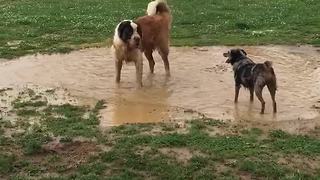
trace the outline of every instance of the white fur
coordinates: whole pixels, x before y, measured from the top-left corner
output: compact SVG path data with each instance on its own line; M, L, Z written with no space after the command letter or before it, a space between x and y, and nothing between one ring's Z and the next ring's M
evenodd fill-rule
M132 23L130 24L133 29L133 32L134 30L132 37L131 35L130 43L134 43L133 40L134 42L134 37L138 37L141 38L139 34L138 33L137 29L138 25L131 20L125 20L121 21L117 26L116 25L115 32L113 40L113 45L115 45L120 46L124 44L124 43L119 36L118 31L119 25L124 21L129 21Z
M130 24L134 31L132 37L131 35L131 40L132 40L136 37L137 37L141 38L137 30L138 26L137 24L132 21L131 20L131 24Z
M130 20L123 20L132 22L130 24L134 31L127 45L123 42L119 36L118 31L119 26L123 21L119 23L115 29L115 31L113 41L113 45L111 48L113 54L115 59L116 67L116 81L118 84L120 80L121 68L117 70L117 66L122 66L123 61L127 62L132 61L135 63L136 69L136 75L138 88L142 86L142 82L143 62L142 53L140 49L138 47L133 49L128 49L128 45L132 47L134 47L134 42L135 44L134 38L137 37L141 38L137 31L138 25L132 21Z
M119 45L119 47L122 43L123 45L123 42L120 38L118 32L119 25L123 22L120 22L116 27L114 33L115 31L113 39L113 45Z
M158 4L162 2L166 3L166 0L157 0L153 1L148 4L147 11L147 15L151 16L156 14L156 8Z

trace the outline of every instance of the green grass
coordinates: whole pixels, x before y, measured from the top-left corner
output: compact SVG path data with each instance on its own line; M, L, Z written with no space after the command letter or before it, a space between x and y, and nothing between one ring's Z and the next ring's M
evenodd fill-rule
M276 162L279 157L286 156L293 156L301 153L305 156L319 157L319 151L312 151L315 147L320 148L319 144L313 144L320 141L317 139L309 138L305 140L303 144L305 148L299 151L294 147L284 144L284 148L279 148L273 145L283 139L272 137L273 132L265 138L261 137L263 131L256 129L249 129L247 134L241 135L239 134L219 136L211 136L204 131L209 128L211 123L203 122L203 120L191 121L191 127L188 134L179 134L175 132L156 135L137 134L133 136L132 134L119 137L116 142L112 150L101 155L102 161L107 164L112 164L113 174L119 175L118 169L128 169L134 174L138 175L143 178L152 177L156 177L160 179L197 179L201 178L206 179L223 178L234 178L241 174L246 173L253 177L274 179L275 178L294 178L305 177L314 178L318 175L305 171L301 172L297 169L293 169L284 165L280 165ZM200 156L194 153L192 158L185 164L181 163L174 156L170 156L161 153L160 148L184 148L188 149L192 152L196 151L201 152ZM150 147L149 150L143 153L137 153L141 147ZM287 134L289 139L296 139L298 136ZM232 164L226 163L228 160L237 162ZM224 170L218 168L225 165ZM131 125L126 128L132 129ZM220 125L219 128L224 128Z
M47 103L36 103L45 98L45 94L40 94L36 92L28 91L23 93L12 102L13 109L11 113L16 117L15 122L7 126L9 117L4 117L0 122L0 179L98 179L228 179L237 179L241 177L256 179L320 179L320 131L316 130L308 135L300 135L290 134L280 130L266 131L256 128L246 128L234 126L217 120L204 118L188 121L184 127L179 126L175 123L143 124L125 125L114 127L101 131L99 127L99 110L104 108L105 101L98 101L94 107L78 106L69 104L55 105ZM33 115L23 113L19 114L22 110L32 110L38 112ZM13 135L6 135L9 130Z
M13 170L13 166L14 158L13 156L3 155L5 154L0 153L0 173L8 173L12 171Z
M49 131L56 135L71 137L79 136L88 137L92 137L96 136L100 132L96 129L99 124L98 118L96 118L94 112L86 112L86 109L83 107L79 107L73 106L69 104L66 104L61 106L49 106L45 111L42 118L44 123L46 124ZM89 113L89 117L84 117L85 113Z
M24 153L29 155L31 154L40 153L42 149L41 150L41 145L42 145L49 142L51 140L48 133L39 127L33 127L33 129L23 134L23 136L19 139L19 143L22 147L24 149Z
M168 0L173 12L172 45L179 46L226 45L247 45L270 44L309 44L320 45L320 38L319 34L320 2L316 0L245 0L241 1L235 0ZM116 24L123 19L133 19L144 14L148 0L125 0L121 1L115 0L104 1L96 0L70 0L66 1L56 0L0 0L0 58L12 58L28 54L41 53L67 52L84 47L103 46L109 44Z

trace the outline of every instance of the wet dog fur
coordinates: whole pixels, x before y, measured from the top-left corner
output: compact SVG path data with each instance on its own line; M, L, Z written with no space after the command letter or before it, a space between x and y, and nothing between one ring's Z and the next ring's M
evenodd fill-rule
M226 53L223 53L223 56L228 58L226 63L230 63L233 67L235 83L235 98L234 100L237 104L240 87L242 86L250 90L250 101L253 102L253 97L254 91L261 104L261 114L263 114L265 110L265 102L262 96L263 87L267 86L270 93L273 104L273 112L276 113L277 111L277 107L275 97L277 88L276 77L271 61L266 61L263 63L254 63L251 59L247 57L247 53L242 49L232 49Z
M169 33L171 28L171 24L172 18L170 9L167 4L165 0L156 0L149 3L147 10L147 15L137 18L135 22L136 22L141 29L142 33L142 50L149 63L150 71L152 73L154 73L155 62L152 54L156 50L158 51L164 63L165 70L167 75L170 75L170 70L168 57L169 51Z
M124 20L117 25L114 35L112 48L115 60L116 79L116 83L120 82L121 71L123 63L123 61L128 62L133 62L135 63L136 71L136 78L137 84L140 88L142 85L143 61L141 44L141 40L142 34L140 28L136 23L131 20Z

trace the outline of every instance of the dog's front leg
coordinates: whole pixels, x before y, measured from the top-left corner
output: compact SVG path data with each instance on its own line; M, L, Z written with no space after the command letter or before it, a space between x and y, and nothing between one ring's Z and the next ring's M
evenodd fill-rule
M122 66L122 60L118 59L116 59L115 62L116 76L116 83L119 83L120 81L121 72Z
M142 57L140 58L135 62L136 72L136 79L138 87L142 87L142 80L143 70L143 66Z
M254 88L250 88L250 102L253 102L254 100Z
M239 91L241 86L240 85L236 85L235 88L235 97L234 102L237 103L238 101Z

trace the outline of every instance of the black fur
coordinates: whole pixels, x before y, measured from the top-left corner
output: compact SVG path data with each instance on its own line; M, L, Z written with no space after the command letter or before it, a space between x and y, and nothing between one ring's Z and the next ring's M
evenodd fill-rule
M125 21L121 22L118 28L118 34L120 38L123 42L127 43L129 39L131 39L132 34L133 36L134 31L131 25L131 21Z
M247 59L253 63L253 61L245 56L248 54L242 49L231 49L229 53L229 57L228 58L227 63L230 63L232 65L237 62L243 59Z
M252 69L255 65L255 63L250 59L246 56L248 54L242 49L233 49L229 52L229 56L227 62L233 65L236 63L238 63L234 70L234 77L236 86L244 85L243 86L243 87L248 88L250 88L254 86L254 79L252 75Z
M234 72L234 75L236 86L240 86L242 84L244 88L249 88L254 86L253 82L254 80L251 71L255 64L249 63L247 64L243 64L245 65L240 66L238 70Z
M273 113L277 112L275 97L276 91L277 89L276 76L272 67L272 61L267 61L263 63L254 63L251 59L247 57L247 53L241 49L232 49L227 53L222 54L229 59L225 62L232 64L234 73L235 87L235 102L237 102L240 88L242 86L250 90L250 101L253 101L253 93L255 92L258 98L261 103L261 112L263 115L265 108L265 102L262 96L262 91L265 86L267 86L269 90L273 103Z

